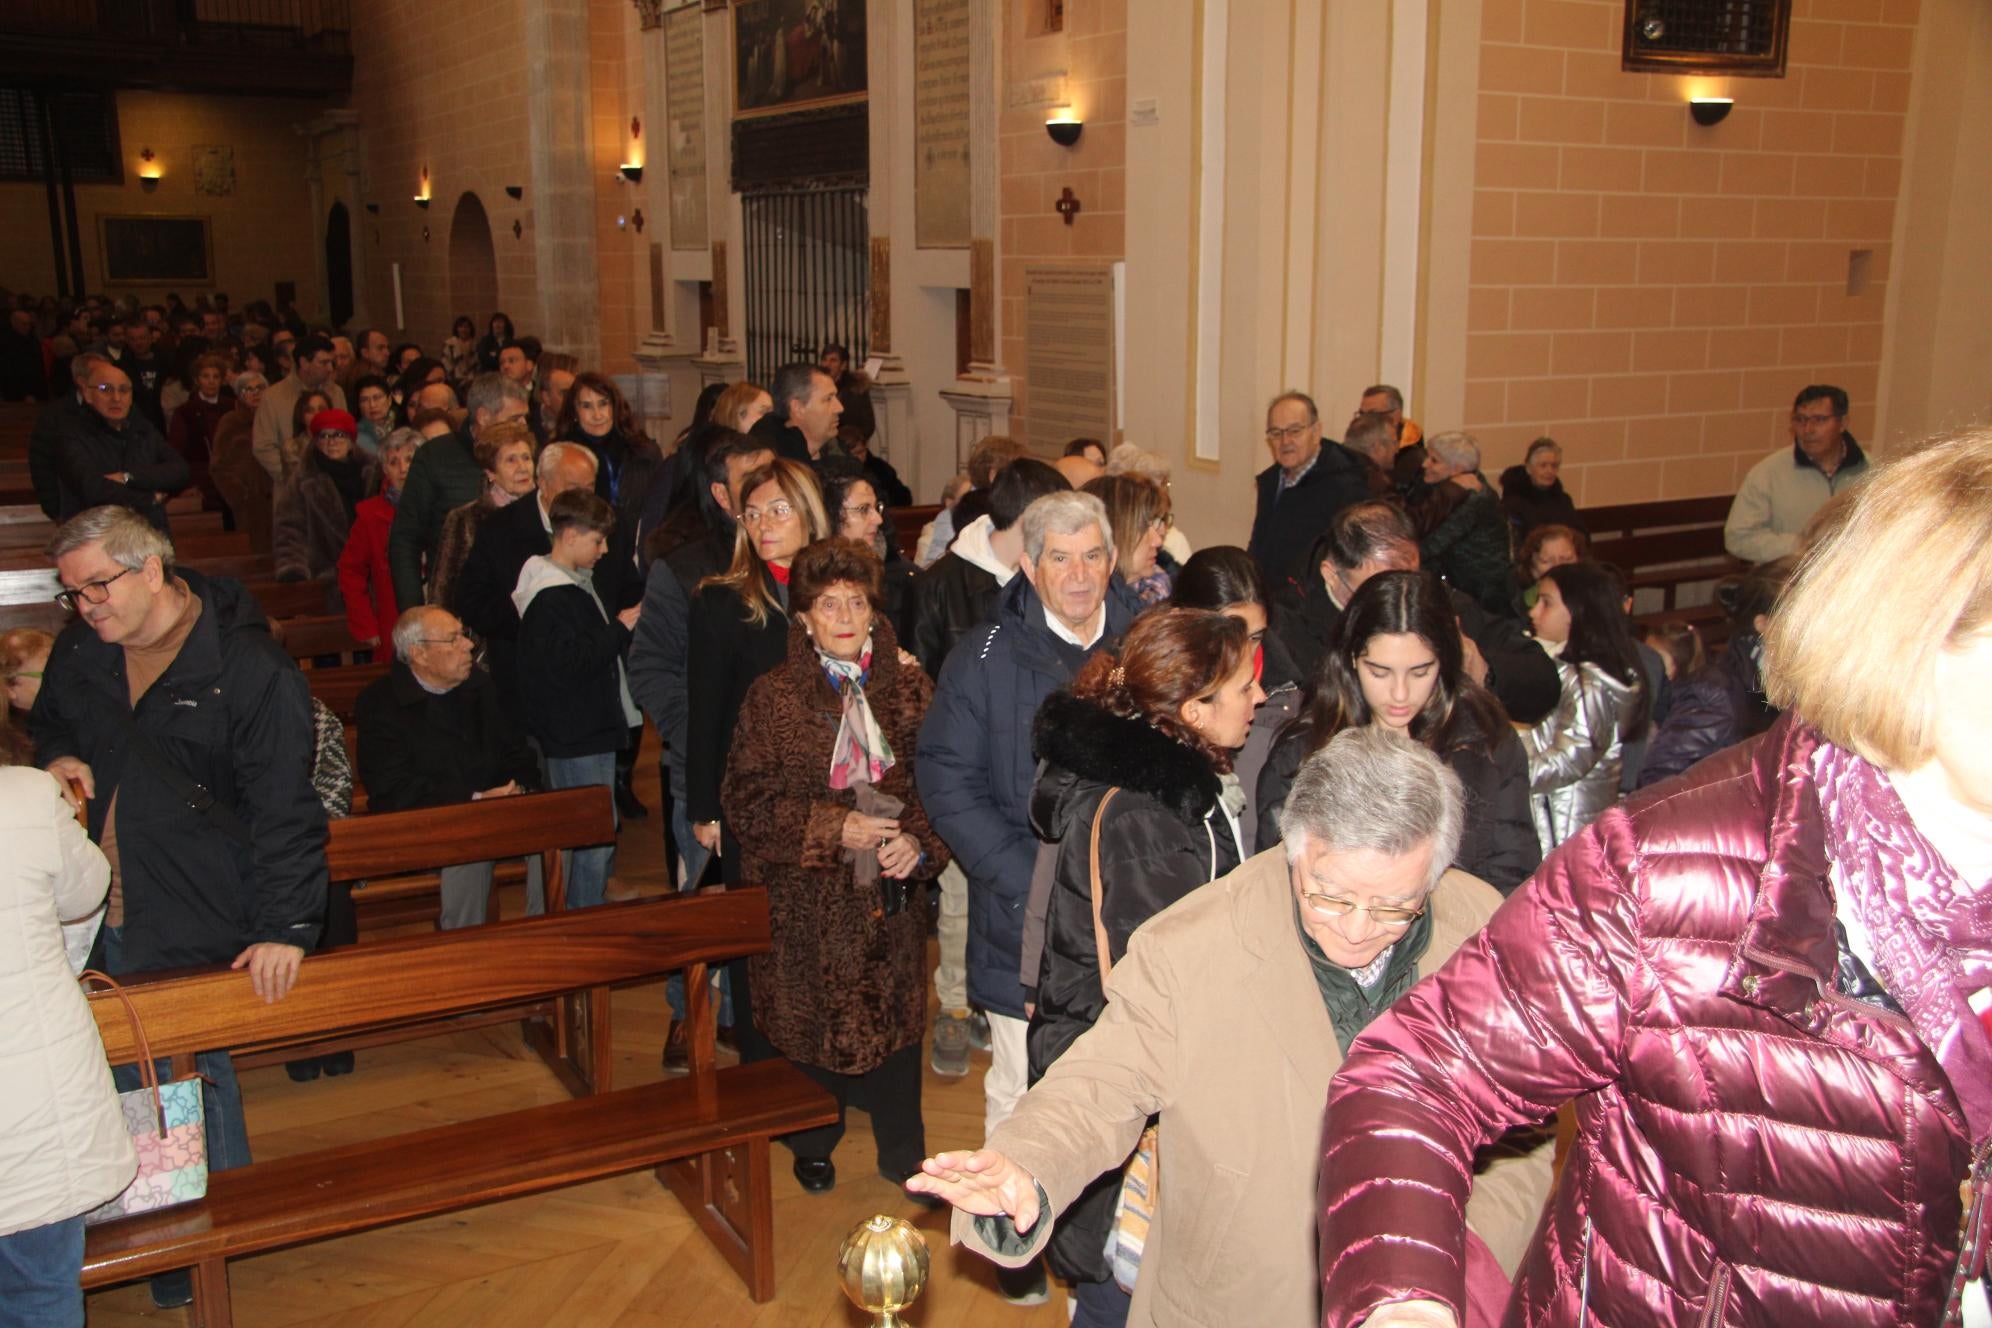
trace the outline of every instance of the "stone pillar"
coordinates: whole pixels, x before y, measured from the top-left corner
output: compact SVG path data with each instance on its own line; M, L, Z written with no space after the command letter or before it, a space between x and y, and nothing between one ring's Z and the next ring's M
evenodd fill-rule
M647 298L653 305L649 328L639 342L635 357L647 372L663 372L665 358L677 353L672 318L671 283L672 216L670 194L668 135L668 63L662 15L662 0L635 0L639 21L644 77L643 111L645 180L638 188L658 236L648 246Z
M999 6L978 4L971 7L970 44L970 367L942 397L956 412L956 470L977 441L991 433L1007 433L1013 396L1009 375L1000 362L1001 332L1000 282L995 237L999 230L998 164L1001 68Z
M877 429L870 446L873 452L894 463L905 483L917 494L925 491L912 406L912 384L902 358L893 351L891 284L891 236L872 235L869 250L869 355L880 362L878 372L873 376L870 389Z
M540 333L547 349L573 353L586 365L600 362L598 254L595 230L596 183L593 178L592 115L588 0L538 0L526 8L526 49L531 52L526 84L534 253L540 299Z

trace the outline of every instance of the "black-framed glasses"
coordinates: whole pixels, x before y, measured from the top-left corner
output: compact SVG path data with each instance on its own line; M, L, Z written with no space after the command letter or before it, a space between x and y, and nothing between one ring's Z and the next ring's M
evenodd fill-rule
M1303 892L1303 898L1311 908L1329 917L1344 917L1356 912L1366 912L1378 926L1388 928L1407 928L1427 911L1424 907L1414 909L1380 904L1359 905L1353 899L1321 893Z
M132 569L125 568L112 577L86 583L72 590L65 590L55 594L52 599L65 611L74 611L81 604L98 605L107 601L110 593L109 586L117 580L130 573Z

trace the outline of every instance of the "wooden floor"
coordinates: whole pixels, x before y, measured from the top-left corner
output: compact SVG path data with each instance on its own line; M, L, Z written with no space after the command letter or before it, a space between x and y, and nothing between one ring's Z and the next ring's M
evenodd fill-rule
M1006 1328L1063 1328L1068 1314L1061 1293L1033 1310L1010 1307L996 1293L991 1265L948 1247L945 1211L927 1213L877 1176L867 1116L854 1110L836 1155L839 1183L829 1195L806 1195L792 1178L785 1149L773 1150L778 1299L755 1307L738 1279L653 1176L645 1172L234 1262L230 1267L239 1328L644 1328L747 1325L850 1328L871 1322L845 1301L834 1263L843 1235L874 1212L907 1217L927 1235L932 1257L930 1285L909 1318L922 1328L993 1324ZM560 1099L564 1090L508 1027L361 1052L352 1076L294 1085L280 1067L244 1072L242 1082L252 1146L258 1158L271 1158ZM667 1011L661 984L619 992L615 999L616 1083L629 1085L657 1078ZM924 1078L923 1099L929 1150L973 1146L982 1138L981 1080L989 1058L978 1052L965 1079ZM630 890L648 895L665 889L653 738L641 761L638 788L653 815L622 830L615 876ZM155 1311L144 1283L92 1294L88 1307L92 1328L188 1323L186 1310ZM506 900L507 917L521 909L516 892Z

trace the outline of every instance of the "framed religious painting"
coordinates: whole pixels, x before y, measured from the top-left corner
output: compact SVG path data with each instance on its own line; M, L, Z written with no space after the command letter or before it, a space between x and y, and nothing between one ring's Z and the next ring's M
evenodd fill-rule
M758 116L862 99L867 93L866 8L864 0L736 0L732 7L734 38L734 103L736 117Z

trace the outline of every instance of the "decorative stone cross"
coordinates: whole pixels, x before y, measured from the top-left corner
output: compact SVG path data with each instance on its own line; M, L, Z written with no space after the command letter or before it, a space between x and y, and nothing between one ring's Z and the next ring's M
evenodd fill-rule
M1081 201L1075 196L1069 186L1063 188L1061 196L1054 204L1055 210L1061 215L1068 226L1072 225L1077 215L1082 209Z

